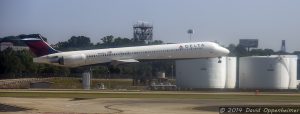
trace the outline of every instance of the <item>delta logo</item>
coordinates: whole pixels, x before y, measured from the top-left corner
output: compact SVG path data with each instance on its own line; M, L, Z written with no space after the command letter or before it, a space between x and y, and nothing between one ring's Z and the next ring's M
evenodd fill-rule
M179 48L180 49L187 48L185 49L192 48L203 48L204 46L204 44L192 44L188 45L183 45L185 46L180 45Z

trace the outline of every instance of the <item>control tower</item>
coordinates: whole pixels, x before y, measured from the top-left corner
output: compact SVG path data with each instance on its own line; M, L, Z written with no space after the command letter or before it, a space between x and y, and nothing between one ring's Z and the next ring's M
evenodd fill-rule
M153 25L147 22L142 21L138 21L137 23L133 25L133 33L134 31L133 35L135 40L138 41L146 41L147 43L152 41L153 37Z

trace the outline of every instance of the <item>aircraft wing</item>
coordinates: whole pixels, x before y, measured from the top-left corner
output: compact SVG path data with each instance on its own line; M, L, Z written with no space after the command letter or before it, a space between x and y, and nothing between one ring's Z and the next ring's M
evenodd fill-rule
M113 66L116 66L123 63L131 63L140 62L138 60L132 59L124 59L120 60L112 60L111 63Z

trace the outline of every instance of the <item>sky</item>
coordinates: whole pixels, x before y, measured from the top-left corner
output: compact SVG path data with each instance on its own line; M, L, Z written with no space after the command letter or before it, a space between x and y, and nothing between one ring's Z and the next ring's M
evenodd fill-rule
M100 42L102 37L109 35L117 37L122 37L133 38L133 30L132 26L139 21L146 21L152 23L154 28L153 39L171 43L189 42L189 36L186 30L193 29L192 41L216 41L223 45L238 44L239 39L259 39L259 48L270 48L275 50L279 50L281 45L281 40L286 40L286 49L291 52L300 50L300 0L0 0L0 37L23 34L39 33L48 38L48 42L54 44L60 41L66 41L72 36L76 36L83 35L91 38L92 42Z

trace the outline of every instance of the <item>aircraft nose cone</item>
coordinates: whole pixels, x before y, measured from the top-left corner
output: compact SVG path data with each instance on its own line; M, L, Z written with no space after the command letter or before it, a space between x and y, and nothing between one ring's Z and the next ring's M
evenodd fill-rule
M224 48L223 47L224 51L223 49L224 54L228 55L230 52L228 49Z
M219 51L223 56L226 55L227 55L231 52L229 50L223 47L221 47L220 46Z

